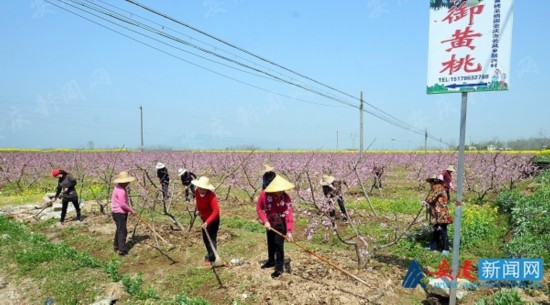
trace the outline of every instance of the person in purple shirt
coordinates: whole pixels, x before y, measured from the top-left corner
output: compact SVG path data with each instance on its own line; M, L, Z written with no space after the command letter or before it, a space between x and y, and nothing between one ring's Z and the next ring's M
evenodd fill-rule
M449 202L451 202L450 191L455 191L455 188L452 182L452 173L456 171L453 165L449 165L445 170L443 170L441 174L445 189L448 201Z
M129 175L128 172L123 171L119 173L114 181L115 185L112 195L111 206L112 212L112 216L116 226L116 231L114 236L113 247L115 252L122 256L128 255L126 244L127 232L127 223L128 213L135 214L137 213L129 206L128 194L126 189L129 183L135 181L135 178Z

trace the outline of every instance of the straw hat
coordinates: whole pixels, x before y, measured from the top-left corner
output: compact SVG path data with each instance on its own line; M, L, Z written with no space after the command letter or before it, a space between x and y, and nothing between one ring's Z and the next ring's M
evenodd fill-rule
M209 178L205 176L201 176L200 178L195 180L191 181L191 183L199 188L210 190L212 191L216 189L215 188L209 181Z
M438 175L434 174L432 175L424 181L429 182L437 182L442 180Z
M136 178L129 175L128 172L124 171L123 171L119 173L114 181L114 183L127 183L132 182L136 180Z
M333 176L329 175L323 175L321 180L320 183L321 186L327 186L333 183L335 179Z
M263 172L265 173L270 172L274 170L274 168L268 164L264 164L264 166L263 164L264 168Z
M452 166L454 165L449 165L446 170L448 171L455 172L456 171L454 167Z
M181 176L187 171L185 168L182 168L178 169L178 175Z
M275 192L286 191L294 188L294 185L281 176L277 175L267 187L265 190L265 192L271 193Z
M155 167L157 168L155 169L161 169L165 167L165 164L160 162L158 162Z

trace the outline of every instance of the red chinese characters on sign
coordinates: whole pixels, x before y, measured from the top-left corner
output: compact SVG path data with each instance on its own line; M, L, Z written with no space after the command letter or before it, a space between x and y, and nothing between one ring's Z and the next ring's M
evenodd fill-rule
M457 274L457 278L464 278L472 281L476 281L477 277L473 273L475 270L471 261L465 260L461 266L460 266ZM446 277L450 280L454 280L452 275L453 271L449 263L444 259L443 259L435 272L429 272L429 275L435 275L436 278L442 278Z
M448 22L450 24L463 18L469 15L469 25L473 25L474 21L474 16L483 13L484 5L479 4L474 6L468 7L466 2L464 2L458 7L454 6L450 8L447 15L443 20ZM459 1L453 1L454 4Z
M481 71L482 68L480 63L476 65L472 62L475 58L470 57L470 54L466 55L466 57L457 59L455 54L453 54L450 60L441 64L445 67L439 73L446 71L444 70L449 70L449 75L451 75L455 72L462 70L469 73Z
M442 20L452 24L468 16L469 18L469 24L463 29L457 28L449 39L443 40L442 39L441 44L450 44L450 47L446 48L446 52L450 52L455 49L464 47L473 50L475 49L474 40L482 36L483 35L472 30L471 26L474 25L474 16L482 13L484 9L484 4L478 4L474 6L468 6L467 2L462 0L452 0L454 4L464 1L460 5L451 7L448 12L447 16ZM478 72L482 70L481 64L474 62L475 58L468 54L458 59L456 54L452 54L450 60L440 63L443 67L438 73L448 73L448 75L452 75L457 72L463 71L469 73Z
M467 47L472 50L476 48L472 44L475 37L480 37L483 35L480 33L476 33L471 30L468 25L463 32L459 29L456 30L451 39L441 41L441 43L449 42L451 44L451 48L446 49L447 52L451 51L454 48Z

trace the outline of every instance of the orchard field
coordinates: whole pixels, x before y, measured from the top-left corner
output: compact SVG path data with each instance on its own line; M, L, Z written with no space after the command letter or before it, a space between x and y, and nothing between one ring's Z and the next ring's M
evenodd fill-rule
M49 297L57 304L90 304L104 296L117 295L117 304L434 304L446 301L428 294L422 288L404 289L401 283L412 260L418 260L426 274L436 269L444 257L440 253L424 251L431 234L421 202L428 193L427 176L439 173L450 164L457 166L457 154L448 152L371 152L360 157L354 152L176 151L143 152L118 150L112 151L0 151L0 236L0 297L16 304L43 304ZM534 161L546 155L535 152L466 153L461 259L473 261L476 271L478 258L540 257L550 262L550 222L547 212L550 208L550 174L540 169ZM258 268L266 256L265 230L256 220L255 201L261 189L262 167L267 163L297 186L290 192L295 212L295 240L365 281L361 283L321 262L290 243L285 244L291 270L280 279L272 280L268 271ZM199 225L195 223L194 204L183 201L183 188L177 174L179 168L189 169L197 175L210 177L220 201L221 221L217 250L225 261L238 260L238 264L213 270L202 267L204 252ZM165 244L135 218L129 218L130 255L121 258L112 251L113 222L110 215L109 201L115 175L124 169L137 178L130 190L132 206L176 249L168 250ZM57 181L49 176L51 168L64 168L78 180L77 190L84 207L82 224L73 221L70 213L68 225L61 227L55 219L44 220L33 216L34 211L16 212L17 207L40 203L45 193L54 191ZM459 304L505 304L548 303L549 281L547 275L540 289L478 289L469 293ZM324 199L319 182L323 174L330 174L347 182L344 195L351 221L332 223L326 212L332 207ZM170 198L162 200L155 168L157 162L165 163L170 175ZM383 166L382 189L372 188L374 166Z

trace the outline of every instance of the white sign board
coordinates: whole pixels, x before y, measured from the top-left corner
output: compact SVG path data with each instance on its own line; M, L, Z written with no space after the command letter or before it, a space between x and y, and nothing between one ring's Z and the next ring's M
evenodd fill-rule
M511 55L512 14L513 0L430 0L430 14L428 68L427 93L432 94L446 93L508 90L509 82Z

